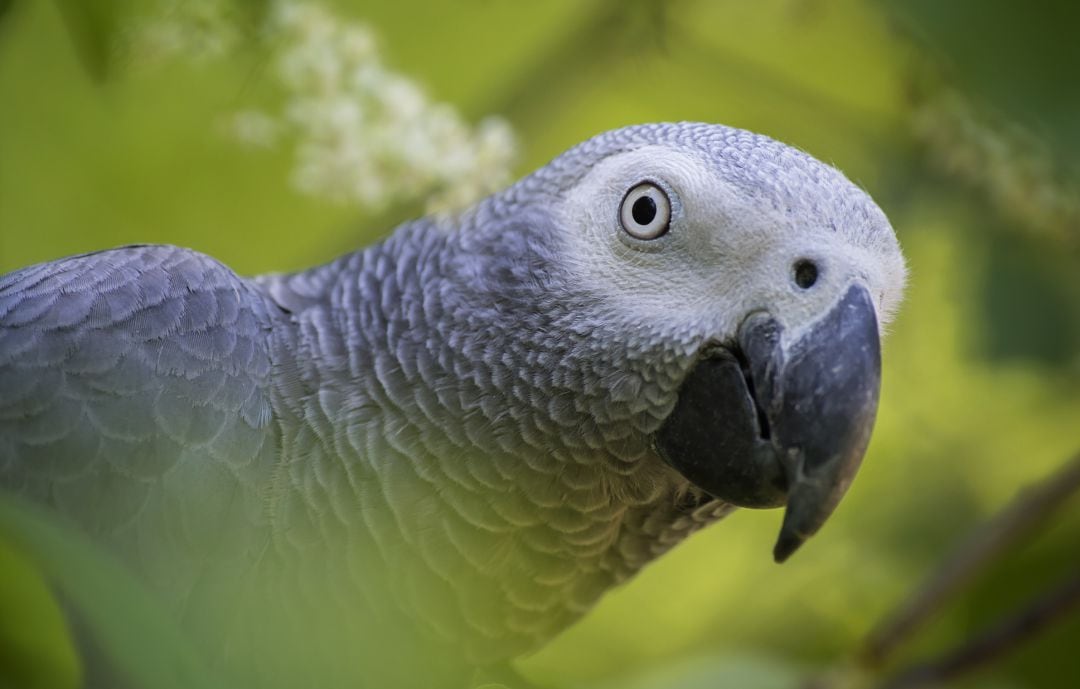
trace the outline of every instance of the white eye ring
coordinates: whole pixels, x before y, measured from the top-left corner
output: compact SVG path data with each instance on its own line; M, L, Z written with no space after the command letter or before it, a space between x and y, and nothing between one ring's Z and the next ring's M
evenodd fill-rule
M669 230L671 215L671 206L669 198L662 188L651 182L642 182L629 190L622 201L620 212L620 221L623 228L628 234L637 239L646 240L658 238Z

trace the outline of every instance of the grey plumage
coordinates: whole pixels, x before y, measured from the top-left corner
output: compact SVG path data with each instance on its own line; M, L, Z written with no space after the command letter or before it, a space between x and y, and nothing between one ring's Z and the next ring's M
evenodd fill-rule
M684 295L694 312L669 307L645 254L615 243L601 255L565 222L569 200L600 162L649 147L671 149L706 168L757 217L780 221L812 247L817 236L840 235L853 250L900 261L891 230L876 206L838 172L767 138L717 125L680 124L633 127L599 136L459 216L406 223L384 242L307 272L245 279L200 253L168 246L125 247L26 268L0 278L0 485L51 504L126 560L163 598L229 674L284 686L318 666L323 686L349 683L354 672L373 686L455 685L470 666L496 663L541 645L590 608L600 595L694 531L726 514L732 507L698 489L656 456L652 436L671 412L680 385L706 344L732 334L736 309L754 305L755 293L734 297L742 281L716 264L715 290L734 295L712 315L699 294ZM331 623L343 647L267 657L283 640L260 627L310 628ZM898 301L903 262L894 263L880 281L883 313ZM713 224L752 227L748 247L770 231L742 221L750 211L729 206ZM703 271L676 257L677 284ZM625 285L624 270L642 278Z

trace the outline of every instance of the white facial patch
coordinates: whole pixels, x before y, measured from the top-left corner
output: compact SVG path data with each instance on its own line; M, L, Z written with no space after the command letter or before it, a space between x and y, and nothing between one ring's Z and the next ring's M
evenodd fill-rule
M867 237L866 227L845 227L856 218L837 217L820 220L822 203L808 203L806 214L797 207L780 208L773 198L748 186L740 188L721 177L703 154L675 146L650 145L602 159L568 191L556 211L557 225L564 234L565 264L605 310L619 321L696 338L701 342L732 340L741 321L752 311L766 310L784 326L784 340L794 339L829 309L855 280L866 283L880 315L888 317L898 304L903 283L903 259L880 210L859 214L860 225L879 220L887 227L870 229L889 238L870 246L852 239ZM670 229L653 237L626 231L624 200L642 185L656 185L670 200ZM811 261L816 272L813 286L800 287L795 276L799 262ZM804 194L835 194L833 186L820 190L808 185Z

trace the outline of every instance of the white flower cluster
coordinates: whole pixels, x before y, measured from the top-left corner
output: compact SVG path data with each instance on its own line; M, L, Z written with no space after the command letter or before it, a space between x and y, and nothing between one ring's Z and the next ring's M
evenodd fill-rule
M272 18L271 39L278 46L277 73L288 95L281 116L268 115L260 122L247 112L238 123L246 132L271 131L270 122L278 122L278 132L295 140L297 163L293 183L304 192L338 201L354 202L373 209L403 199L428 198L430 211L459 208L507 183L517 149L511 129L502 119L488 118L472 131L450 105L432 103L415 82L381 64L373 33L361 24L344 21L313 2L294 0L278 1Z
M140 23L129 32L126 48L142 64L152 64L182 56L195 61L204 62L224 57L240 43L240 32L234 15L229 4L218 0L160 0L160 5L149 20Z
M258 34L273 55L274 75L285 93L281 109L242 111L231 116L227 130L239 141L257 147L293 146L296 160L292 183L300 190L315 196L377 210L393 203L425 199L430 212L457 210L508 183L518 148L511 127L502 119L491 117L471 128L451 105L432 102L415 81L383 65L372 32L362 24L340 18L312 0L273 0L266 25ZM197 13L175 10L150 26L165 53L180 53L183 41L192 39L188 54L197 57L225 52L214 42L207 51L207 40L240 34L214 22L227 21L226 0L190 0Z

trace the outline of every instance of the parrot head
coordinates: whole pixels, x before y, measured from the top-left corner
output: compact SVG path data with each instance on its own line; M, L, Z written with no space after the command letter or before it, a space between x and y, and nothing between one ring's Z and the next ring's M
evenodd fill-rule
M621 348L623 359L660 359L646 378L671 375L670 392L647 435L654 455L698 489L725 502L749 508L787 507L774 555L781 562L826 521L849 486L867 448L880 394L880 334L901 301L906 267L889 221L868 195L832 167L764 136L717 125L679 124L633 127L604 135L573 149L525 184L531 193L545 188L560 267L577 290L579 307L593 321L604 321L608 348Z

